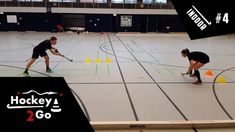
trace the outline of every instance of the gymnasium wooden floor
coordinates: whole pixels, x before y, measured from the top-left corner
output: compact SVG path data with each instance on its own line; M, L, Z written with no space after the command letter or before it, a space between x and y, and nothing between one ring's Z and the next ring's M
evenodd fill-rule
M227 35L195 40L190 40L187 34L182 33L156 34L120 34L106 33L102 34L96 33L81 34L71 33L22 32L0 32L0 76L13 76L22 77L22 73L26 64L26 60L31 57L33 47L42 41L53 36L58 37L58 42L55 47L66 56L74 60L74 62L70 62L63 58L52 55L49 51L50 61L50 66L55 72L50 74L45 72L45 66L43 58L39 58L36 63L32 66L29 72L32 77L41 76L45 77L50 76L54 77L63 76L72 90L84 112L89 120L94 122L101 121L182 121L211 120L215 121L224 120L232 121L235 117L235 44L235 35ZM210 62L200 69L201 76L204 83L201 85L195 85L191 84L197 79L179 74L187 71L188 59L181 56L180 51L185 48L187 48L192 51L198 50L207 53L210 57ZM198 129L180 130L176 131L188 132L195 131L203 132L214 131L223 131L227 132L234 131L235 129ZM210 77L204 73L209 70L214 74ZM173 131L171 130L151 130L154 131ZM137 130L131 130L130 132L137 132Z

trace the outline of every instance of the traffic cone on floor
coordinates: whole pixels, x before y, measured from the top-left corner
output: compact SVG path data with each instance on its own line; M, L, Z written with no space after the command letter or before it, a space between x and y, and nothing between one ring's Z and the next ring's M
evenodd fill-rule
M213 74L212 70L207 70L206 72L205 70L205 75L208 76L213 76Z
M226 81L224 77L223 76L219 76L219 78L218 76L215 82L218 83L226 83Z

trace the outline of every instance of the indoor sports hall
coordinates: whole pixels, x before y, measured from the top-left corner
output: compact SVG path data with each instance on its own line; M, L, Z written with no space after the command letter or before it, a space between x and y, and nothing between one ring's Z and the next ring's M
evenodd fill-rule
M98 4L88 4L83 6L92 6L80 8L84 11L87 7L91 14L80 13L86 17L76 16L74 9L80 7L66 7L64 11L71 14L60 18L64 26L64 32L58 32L54 30L48 31L42 31L48 29L39 24L37 25L26 26L30 20L26 15L32 15L32 11L31 7L23 7L27 13L17 12L7 2L1 1L0 11L2 12L0 19L5 15L17 16L17 24L12 23L5 26L0 26L0 77L24 77L23 73L26 65L32 55L33 49L39 43L53 36L57 37L57 43L54 47L66 57L56 56L47 51L50 61L50 67L53 73L47 73L44 58L40 57L33 64L28 71L31 77L63 77L72 91L84 113L97 132L206 132L230 132L235 131L235 124L234 120L235 116L235 64L234 60L235 56L235 35L231 34L191 40L186 32L181 30L182 23L180 23L179 18L171 18L165 14L160 14L161 19L167 16L166 21L177 19L178 24L174 24L178 29L170 26L161 30L155 29L151 32L149 31L151 27L149 23L151 17L155 17L152 10L162 10L158 6L153 9L149 9L151 4L138 7L121 6L122 9L112 9L124 12L129 8L134 8L138 14L141 10L151 13L147 21L143 22L137 18L143 16L132 16L132 21L136 20L140 22L140 30L135 30L135 28L119 27L121 23L115 22L116 26L110 25L105 25L97 22L97 28L92 30L94 20L100 21L110 19L101 12L105 9L99 9ZM181 51L187 47L190 51L200 51L206 53L210 58L210 62L199 69L203 84L198 85L193 84L198 78L180 74L187 72L189 65L188 58L182 58ZM54 18L64 13L60 9L60 2L51 2L52 6L56 6L56 15L53 16L53 7L50 15ZM85 20L79 24L84 26L74 24L67 19L73 20L75 15L74 21ZM143 23L149 25L146 32L142 32ZM116 17L120 17L119 14L109 14L113 21ZM172 6L169 9L167 4L166 10L170 12L175 12ZM28 30L23 31L23 27L19 27L21 21ZM91 13L94 7L100 14ZM45 29L38 31L36 28L40 26ZM134 21L131 26L139 26ZM106 29L101 27L112 27L114 29ZM173 13L171 17L177 17L176 13ZM74 25L66 28L66 24ZM41 13L35 13L39 18ZM54 21L47 20L54 24ZM125 15L131 16L129 13ZM119 6L123 4L116 4Z

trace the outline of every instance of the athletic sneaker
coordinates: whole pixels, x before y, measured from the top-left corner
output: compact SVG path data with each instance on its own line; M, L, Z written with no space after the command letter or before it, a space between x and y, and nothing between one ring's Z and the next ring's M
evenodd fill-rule
M23 72L23 75L26 77L30 77L29 73L27 72Z
M198 80L195 82L191 84L201 85L202 83L202 81Z
M49 73L53 73L53 72L50 68L45 71Z

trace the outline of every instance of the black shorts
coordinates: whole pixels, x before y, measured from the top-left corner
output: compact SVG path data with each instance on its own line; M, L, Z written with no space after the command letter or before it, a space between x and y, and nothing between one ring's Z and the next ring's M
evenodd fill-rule
M209 63L209 60L200 60L199 62L204 64Z
M199 62L204 64L209 63L209 57L204 57L204 59L201 59Z
M45 52L43 49L43 51L35 49L33 49L32 59L33 58L38 59L39 56L44 57L42 56L47 56L46 50Z

